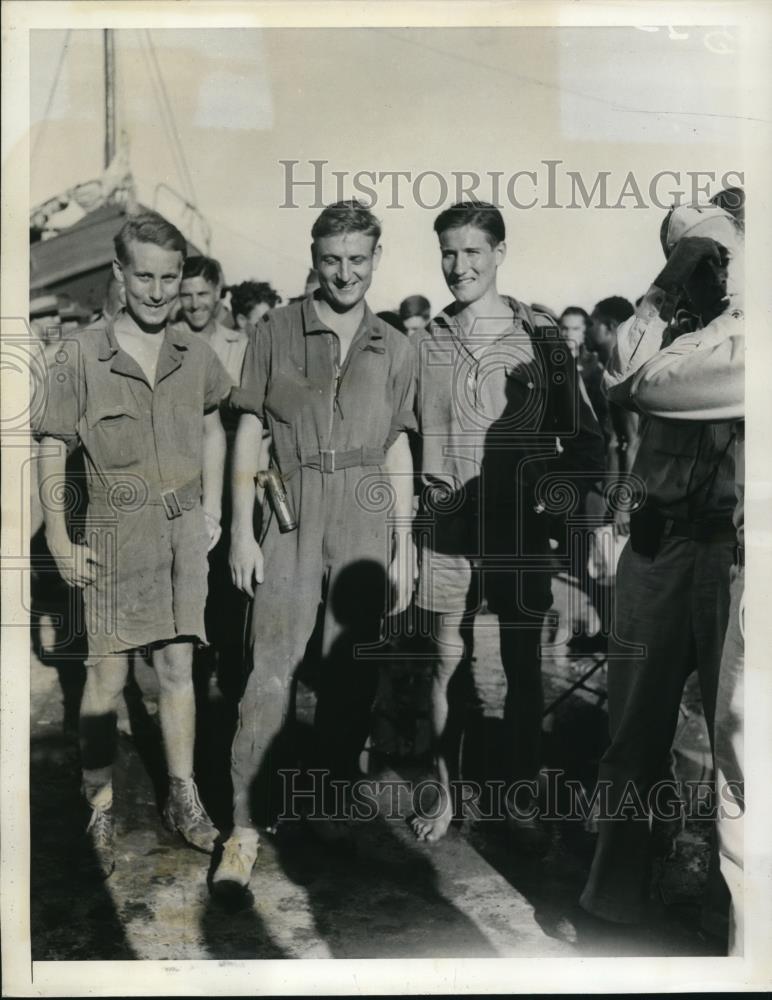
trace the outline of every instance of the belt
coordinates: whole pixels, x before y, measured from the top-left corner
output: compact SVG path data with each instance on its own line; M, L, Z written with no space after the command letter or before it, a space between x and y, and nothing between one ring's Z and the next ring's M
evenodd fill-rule
M327 475L343 469L365 466L373 466L380 465L384 462L385 454L383 449L363 447L347 451L321 450L316 454L304 459L300 466L315 469Z
M89 503L106 503L112 510L130 512L139 510L147 506L162 506L169 520L182 516L183 510L191 509L200 503L202 490L200 477L181 486L169 489L149 488L148 484L139 476L133 475L123 479L117 477L114 483L106 487L99 483L90 483L88 491Z
M710 542L727 542L736 541L736 529L730 521L696 522L685 520L666 518L664 524L663 537L674 536L688 538L695 541Z

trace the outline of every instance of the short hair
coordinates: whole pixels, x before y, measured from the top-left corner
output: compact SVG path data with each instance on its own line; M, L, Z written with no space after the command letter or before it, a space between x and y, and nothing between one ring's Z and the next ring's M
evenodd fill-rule
M635 310L631 302L625 298L620 296L611 296L597 303L593 311L596 314L604 321L611 320L619 324L623 322L633 315Z
M268 282L260 282L248 280L229 287L231 311L234 317L241 315L247 317L257 305L264 303L273 308L282 303L282 298Z
M216 259L201 255L187 258L183 267L182 280L198 277L202 277L207 283L216 287L223 285L223 272L220 263Z
M579 316L583 319L585 326L589 328L590 322L590 317L586 310L581 307L575 306L569 306L563 310L559 318L559 323L561 323L565 317L573 315Z
M177 251L182 254L183 262L187 255L187 243L185 237L176 227L157 212L148 211L128 218L113 240L117 259L124 264L129 264L129 245L132 241L153 244L164 249Z
M399 316L401 320L419 316L427 320L431 317L431 305L428 299L421 295L416 294L408 297L403 300L399 307Z
M362 202L356 199L350 199L337 202L326 207L317 218L314 223L311 232L312 239L315 243L320 238L347 233L360 233L373 237L375 246L380 239L382 230L379 221Z
M456 203L443 211L436 219L433 228L438 237L450 229L461 228L467 225L476 227L485 233L492 247L506 240L506 229L502 214L497 207L490 203L473 200Z

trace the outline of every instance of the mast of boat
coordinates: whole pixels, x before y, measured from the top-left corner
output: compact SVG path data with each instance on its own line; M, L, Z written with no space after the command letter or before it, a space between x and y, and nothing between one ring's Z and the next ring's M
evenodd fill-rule
M104 161L104 169L108 168L115 156L116 150L115 76L115 62L114 33L112 29L103 29L104 68L105 112Z

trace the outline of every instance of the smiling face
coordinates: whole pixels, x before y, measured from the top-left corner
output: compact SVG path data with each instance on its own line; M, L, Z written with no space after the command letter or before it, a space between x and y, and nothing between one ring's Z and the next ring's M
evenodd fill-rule
M488 234L475 226L467 225L459 228L448 229L439 235L443 274L450 290L459 303L466 305L479 300L496 287L496 273L506 254L506 245L502 242L492 247Z
M210 283L202 276L183 278L180 288L180 304L186 320L192 329L197 332L204 330L212 319L218 304L220 291L218 287Z
M115 260L113 266L115 277L123 288L127 310L141 328L151 330L157 330L165 325L176 302L180 287L183 262L183 256L179 251L167 249L154 244L131 240L128 245L128 262Z
M336 312L345 312L353 308L361 302L370 286L373 273L377 268L381 252L380 244L376 246L373 237L360 232L350 232L321 237L312 245L312 254L320 285L321 295Z

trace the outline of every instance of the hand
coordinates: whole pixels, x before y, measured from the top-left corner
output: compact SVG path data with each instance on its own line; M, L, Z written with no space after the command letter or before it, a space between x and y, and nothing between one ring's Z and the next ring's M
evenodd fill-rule
M409 606L413 593L418 573L415 545L412 533L397 536L394 554L388 569L388 576L392 597L392 602L389 611L389 615L397 615L403 612Z
M217 544L222 534L222 530L220 518L204 510L205 523L209 537L207 552L211 551Z
M48 541L48 547L56 563L57 568L63 580L70 586L83 588L93 583L96 577L96 568L100 565L92 549L87 545L74 544L69 538L65 540Z
M250 597L254 597L253 581L259 584L263 583L264 577L264 563L263 556L260 546L250 533L233 536L230 550L229 563L233 582L236 587Z
M630 511L621 509L614 512L614 524L617 535L626 536L630 534Z
M716 267L721 267L724 261L723 256L725 252L719 243L707 237L691 237L685 236L675 245L667 262L653 284L669 293L674 293L683 289L698 265L705 260L711 261Z

